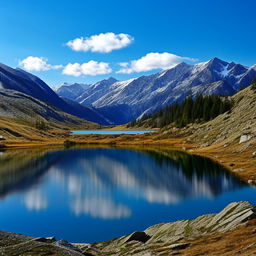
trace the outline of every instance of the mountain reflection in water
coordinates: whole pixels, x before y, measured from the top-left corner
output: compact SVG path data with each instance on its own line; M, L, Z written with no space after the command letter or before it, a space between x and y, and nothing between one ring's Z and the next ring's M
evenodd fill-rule
M0 204L0 210L4 212L10 203L12 210L19 209L24 219L32 215L35 219L41 214L42 219L55 218L60 209L67 224L74 225L76 219L82 222L94 219L109 220L133 219L138 210L147 216L151 215L151 204L155 207L162 205L166 210L188 200L211 200L224 193L242 189L245 185L217 164L208 159L179 152L154 149L147 150L143 149L139 150L112 148L76 148L71 149L48 151L48 150L15 152L7 151L0 156L0 196L2 200ZM143 223L146 228L151 222ZM122 231L124 235L130 229ZM157 213L153 209L152 216ZM32 230L31 235L37 233ZM71 240L78 239L71 236ZM179 217L173 215L174 219ZM49 233L53 232L50 228ZM170 221L164 219L161 221Z

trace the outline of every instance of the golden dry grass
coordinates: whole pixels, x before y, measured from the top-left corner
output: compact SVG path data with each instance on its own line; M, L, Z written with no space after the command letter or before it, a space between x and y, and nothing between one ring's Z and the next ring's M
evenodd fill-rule
M179 251L179 255L190 256L233 256L237 255L248 256L256 255L256 219L253 219L244 225L232 231L217 234L202 238L196 240L192 242L191 246L181 251Z
M194 143L188 142L186 137L182 138L178 138L158 139L158 134L128 135L71 135L58 131L55 136L50 137L46 136L35 135L28 140L26 139L14 139L6 141L5 144L8 147L22 148L44 146L63 145L66 140L78 145L111 145L122 146L127 145L135 147L141 147L145 146L160 147L166 149L175 149L187 152L191 154L196 154L210 158L224 166L245 182L249 180L256 180L256 158L252 157L253 148L247 150L243 152L237 152L237 145L233 145L223 148L223 145L219 145L217 144L213 146L204 148L200 148L198 144Z

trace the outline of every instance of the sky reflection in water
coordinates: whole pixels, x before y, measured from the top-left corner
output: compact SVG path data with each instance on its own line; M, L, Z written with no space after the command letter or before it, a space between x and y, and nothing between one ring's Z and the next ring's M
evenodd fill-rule
M90 242L110 239L137 230L142 230L151 225L161 222L167 222L182 219L192 218L202 214L218 211L231 201L248 200L255 204L256 191L244 185L215 163L207 159L174 151L152 150L139 150L104 148L85 148L83 149L71 149L52 151L6 152L0 156L0 229L36 236L48 236L52 235L72 241L81 242Z

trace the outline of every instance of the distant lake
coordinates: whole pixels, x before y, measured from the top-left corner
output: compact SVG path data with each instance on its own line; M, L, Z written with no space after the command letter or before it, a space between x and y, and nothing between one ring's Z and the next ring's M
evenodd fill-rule
M88 135L92 134L109 135L113 135L130 134L141 134L154 132L156 131L148 130L82 130L80 131L72 131L71 134L74 135Z
M55 236L73 242L91 242L107 240L133 232L143 230L154 224L192 218L208 213L218 212L231 202L236 201L246 200L256 204L256 190L241 182L222 167L208 159L176 151L163 150L158 148L146 149L90 147L86 148L21 150L17 151L5 151L0 157L0 230L4 230L34 236Z

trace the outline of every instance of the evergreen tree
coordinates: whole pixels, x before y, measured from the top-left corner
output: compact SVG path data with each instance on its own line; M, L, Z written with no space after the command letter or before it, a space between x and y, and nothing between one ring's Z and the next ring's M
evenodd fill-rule
M205 121L210 120L223 113L229 111L232 107L232 102L227 97L223 98L223 97L217 95L205 96L199 94L193 99L191 94L180 103L176 102L169 106L165 106L165 107L152 114L145 114L142 118L138 120L134 120L128 124L129 127L138 126L146 126L162 128L163 127L170 124L174 124L178 127L183 127L190 123Z

